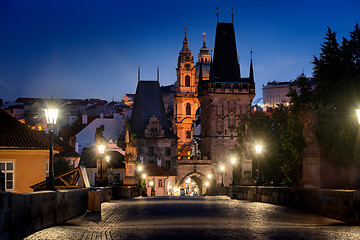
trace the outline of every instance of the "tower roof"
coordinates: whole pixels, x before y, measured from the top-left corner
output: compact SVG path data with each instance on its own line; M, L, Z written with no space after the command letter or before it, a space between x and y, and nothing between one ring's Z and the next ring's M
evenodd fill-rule
M187 37L187 28L185 28L185 30L182 50L179 52L178 63L183 62L194 62L193 56L192 55L192 51L190 49L188 44L189 44Z
M206 34L204 31L203 35L204 35L203 41L203 45L201 49L200 47L200 51L199 55L210 55L209 49L207 48L206 43Z
M165 137L176 137L172 132L168 121L166 115L161 93L161 89L158 81L139 81L138 84L135 96L134 104L131 121L131 128L133 132L135 132L138 137L144 136L144 131L146 126L149 122L149 119L154 116L158 119L160 124L165 132Z
M237 57L237 53L235 37L234 27L232 23L217 23L216 35L215 42L214 55L212 69L212 81L221 82L236 82L240 81L240 69Z

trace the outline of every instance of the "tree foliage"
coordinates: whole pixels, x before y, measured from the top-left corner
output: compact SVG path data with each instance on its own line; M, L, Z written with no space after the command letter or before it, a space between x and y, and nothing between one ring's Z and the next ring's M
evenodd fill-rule
M350 34L350 38L343 38L341 44L337 43L336 33L329 28L325 35L325 40L321 47L321 52L319 56L314 56L313 66L313 75L317 82L317 88L313 91L307 77L303 74L299 75L295 81L298 85L299 91L291 89L288 95L291 99L289 106L280 105L271 111L271 118L262 113L253 113L243 119L238 131L242 133L247 125L252 131L251 141L262 138L267 149L264 155L266 159L260 169L264 175L265 182L281 183L290 186L297 185L302 177L302 152L306 145L302 136L305 108L310 108L318 114L318 124L317 135L321 150L322 160L341 167L360 161L359 151L355 146L359 143L358 126L355 115L355 109L360 107L360 30L357 23L354 29ZM245 140L243 135L239 133L238 142L240 146L244 144Z

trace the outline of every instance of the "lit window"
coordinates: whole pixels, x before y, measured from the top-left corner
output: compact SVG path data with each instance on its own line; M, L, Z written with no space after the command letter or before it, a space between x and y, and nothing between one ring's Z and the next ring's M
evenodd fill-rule
M0 169L5 175L5 190L14 190L14 163L12 162L0 162Z
M46 177L49 177L49 162L46 162Z
M158 186L161 187L163 187L163 181L161 180L158 181Z

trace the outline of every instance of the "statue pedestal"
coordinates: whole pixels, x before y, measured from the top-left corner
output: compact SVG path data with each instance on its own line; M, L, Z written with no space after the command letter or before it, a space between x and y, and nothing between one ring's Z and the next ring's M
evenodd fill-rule
M126 168L126 174L123 183L125 185L138 185L138 184L135 177L135 162L133 161L127 161L125 162Z
M135 176L125 176L123 183L123 185L137 185L136 179Z
M302 184L304 188L320 188L320 151L318 147L309 147L309 146L304 149L302 156L303 160L303 174L301 182L301 186Z

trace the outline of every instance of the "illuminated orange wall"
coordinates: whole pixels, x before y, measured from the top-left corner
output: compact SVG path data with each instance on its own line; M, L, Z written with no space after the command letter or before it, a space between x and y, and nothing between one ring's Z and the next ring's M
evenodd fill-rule
M49 160L49 150L0 150L0 161L10 161L14 162L14 190L8 192L15 192L19 193L28 192L33 192L30 186L45 180L46 178L46 164Z

